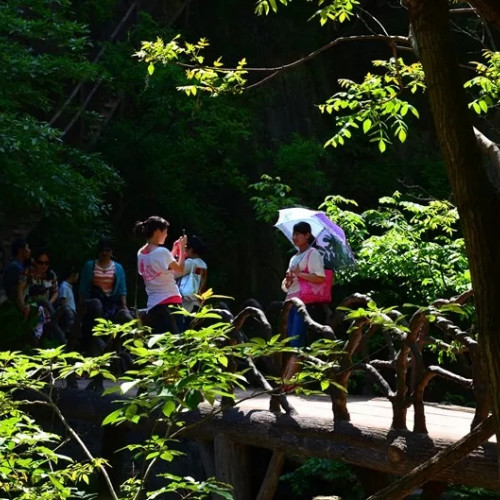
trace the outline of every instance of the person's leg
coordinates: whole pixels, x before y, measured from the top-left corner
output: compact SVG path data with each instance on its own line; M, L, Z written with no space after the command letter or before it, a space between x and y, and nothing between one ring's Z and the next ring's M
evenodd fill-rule
M299 313L297 308L294 306L290 309L288 317L287 337L293 337L289 344L290 346L299 348L300 347L304 347L306 343L306 325L303 316Z
M58 324L59 328L66 334L69 334L73 328L75 323L76 315L75 311L71 309L68 305L63 305L58 307L52 319L54 323Z
M114 322L118 324L124 324L129 322L133 320L134 319L129 309L125 308L126 309L118 309L114 317Z
M287 333L288 337L295 337L290 342L290 346L298 348L305 346L306 332L306 327L304 319L298 311L296 307L292 307L288 316L288 324ZM288 360L285 366L282 377L285 383L283 390L288 391L293 390L293 386L287 384L299 370L300 366L299 358L293 353Z
M184 318L180 315L172 315L170 309L171 306L165 304L154 306L147 314L147 323L152 329L152 333L160 333L171 332L175 334L180 333L177 324L177 318Z

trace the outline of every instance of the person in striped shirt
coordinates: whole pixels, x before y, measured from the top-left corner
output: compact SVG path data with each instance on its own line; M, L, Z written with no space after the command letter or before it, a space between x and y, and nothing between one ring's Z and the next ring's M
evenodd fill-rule
M85 263L80 273L78 314L81 319L81 327L80 350L87 353L92 352L92 332L96 318L108 319L116 323L125 323L133 319L131 314L127 307L127 292L125 274L122 265L112 259L112 246L110 238L102 238L99 242L97 259L90 260Z

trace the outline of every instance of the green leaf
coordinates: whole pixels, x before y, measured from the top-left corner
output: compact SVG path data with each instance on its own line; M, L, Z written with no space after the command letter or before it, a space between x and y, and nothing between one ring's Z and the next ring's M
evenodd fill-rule
M120 420L120 421L123 420L123 409L119 409L114 411L107 416L106 416L101 425L105 425L113 423L115 423Z
M174 401L172 400L168 400L164 405L162 409L163 414L167 417L169 417L176 408L176 405Z
M153 75L155 68L153 63L151 62L148 66L147 70L149 75Z
M125 394L131 389L137 385L140 381L139 379L135 379L135 380L127 382L122 383L120 386L122 393Z

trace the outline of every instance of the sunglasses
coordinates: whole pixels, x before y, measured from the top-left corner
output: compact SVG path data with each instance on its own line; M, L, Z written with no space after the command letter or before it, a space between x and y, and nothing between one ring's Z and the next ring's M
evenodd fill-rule
M49 265L50 263L50 261L46 260L37 260L36 263L40 265Z

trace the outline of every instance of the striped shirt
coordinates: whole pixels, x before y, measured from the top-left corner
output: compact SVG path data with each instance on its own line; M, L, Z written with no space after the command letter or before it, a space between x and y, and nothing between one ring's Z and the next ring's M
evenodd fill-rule
M94 268L94 274L92 284L100 288L106 295L110 296L113 290L115 277L115 263L111 261L110 265L105 268L101 266L96 262Z

